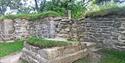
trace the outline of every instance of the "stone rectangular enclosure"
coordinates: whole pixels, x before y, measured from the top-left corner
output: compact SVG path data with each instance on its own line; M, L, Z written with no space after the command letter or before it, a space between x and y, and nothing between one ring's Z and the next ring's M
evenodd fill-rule
M77 44L62 47L58 47L48 48L44 48L42 49L38 47L30 45L26 43L25 42L25 47L22 52L23 52L22 57L21 55L21 60L27 61L29 63L71 63L77 60L87 56L88 54L88 52L90 52L86 47L85 48L83 44L83 47L79 45L76 43Z

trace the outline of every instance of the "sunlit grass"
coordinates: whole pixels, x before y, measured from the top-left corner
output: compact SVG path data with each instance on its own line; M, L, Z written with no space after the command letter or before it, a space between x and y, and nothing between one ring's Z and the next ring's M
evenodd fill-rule
M9 55L13 53L21 51L21 50L23 47L23 41L18 41L20 40L16 41L12 43L0 43L0 57L5 57L3 56Z

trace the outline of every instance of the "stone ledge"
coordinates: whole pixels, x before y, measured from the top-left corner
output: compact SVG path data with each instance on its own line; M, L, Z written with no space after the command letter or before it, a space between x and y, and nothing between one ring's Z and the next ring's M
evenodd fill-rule
M25 56L23 56L23 58L22 58L23 60L28 60L29 63L71 63L79 59L82 58L88 55L88 53L86 53L87 51L81 50L81 51L76 52L72 54L69 54L65 56L62 56L62 57L57 57L57 58L54 58L50 60L47 60L48 59L42 58L42 57L38 57L39 55L36 55L36 56L34 55L34 57L28 54L25 54ZM35 57L35 58L34 58Z
M88 50L86 48L82 48L82 46L78 45L71 46L59 47L49 48L43 49L39 49L38 47L38 50L36 46L36 48L34 47L30 47L33 45L25 45L25 48L23 50L23 56L22 54L21 59L25 60L30 63L71 63L81 58L86 56L88 54Z
M87 56L88 53L87 53L82 50L77 52L76 52L72 54L66 55L68 56L59 57L53 60L51 60L47 63L71 63L77 60L86 56Z

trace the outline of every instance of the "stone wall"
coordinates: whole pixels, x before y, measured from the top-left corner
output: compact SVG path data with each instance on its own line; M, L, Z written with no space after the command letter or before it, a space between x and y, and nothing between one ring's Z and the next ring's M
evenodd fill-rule
M112 16L105 17L107 16L103 17L89 17L82 20L71 20L67 18L57 17L50 17L39 19L35 21L29 21L25 19L18 19L10 20L12 19L7 19L0 21L0 37L6 38L5 40L17 38L27 37L29 35L47 38L62 38L62 39L78 41L83 42L94 42L98 44L99 46L103 47L119 49L124 49L125 47L125 29L125 18L123 17L116 17L115 15L115 18ZM0 40L4 40L2 39L0 39Z
M102 17L86 18L84 21L85 26L84 39L83 37L85 43L86 42L96 42L99 46L107 48L113 48L122 50L125 49L125 18L123 17L116 17L116 16L114 17L110 16L112 17L108 17L104 16L106 17Z
M82 42L94 42L98 44L98 47L111 48L115 49L124 50L125 48L125 37L124 39L125 35L125 18L123 17L110 16L107 16L103 17L89 17L82 20L75 20L61 19L58 23L56 29L57 30L56 37L61 37L67 39L74 40Z
M54 38L56 33L56 26L55 28L56 24L56 21L55 23L54 18L51 17L45 18L34 21L35 22L31 21L29 23L29 29L28 29L30 32L29 31L30 35L34 35L39 37L50 38Z
M28 27L28 20L22 19L13 19L15 20L9 19L3 19L5 20L1 20L0 23L0 41L5 41L18 39L24 37L26 37L28 34L28 29L27 31Z
M2 40L9 40L20 39L25 38L29 36L34 36L46 38L62 38L66 39L70 37L69 34L71 34L70 31L70 27L72 27L70 21L69 19L68 21L68 19L64 17L65 18L57 17L46 17L48 18L44 18L33 21L31 21L24 19L12 19L14 20L10 19L5 19L0 22L0 38L3 38L0 40L4 39Z

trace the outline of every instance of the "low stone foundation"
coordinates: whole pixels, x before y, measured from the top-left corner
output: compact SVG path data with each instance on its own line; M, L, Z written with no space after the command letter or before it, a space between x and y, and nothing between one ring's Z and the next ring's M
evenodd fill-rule
M26 43L25 44L25 48L23 50L23 54L21 58L21 59L26 61L30 63L71 63L75 61L88 55L88 52L89 50L83 46L77 45L76 44L71 46L59 47L49 48L41 49L38 47L33 46Z

